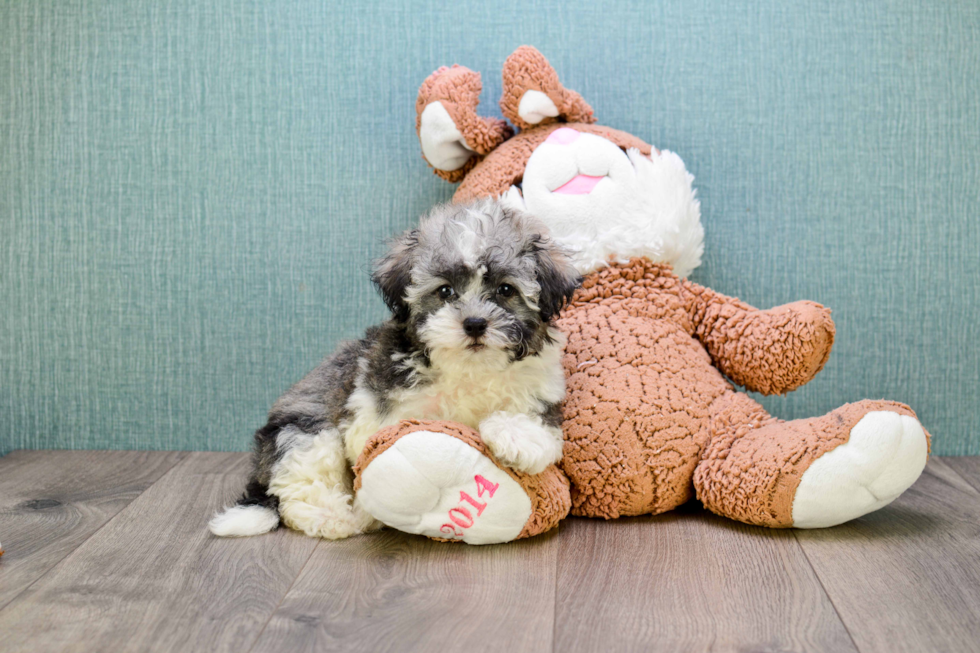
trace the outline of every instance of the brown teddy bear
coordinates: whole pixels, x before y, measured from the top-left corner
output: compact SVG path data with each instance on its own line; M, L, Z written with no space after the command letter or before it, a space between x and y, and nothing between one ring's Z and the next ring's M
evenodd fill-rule
M545 57L526 45L515 51L504 63L502 113L519 131L516 136L505 121L476 115L481 75L462 67L440 68L423 83L418 96L416 123L423 155L439 176L460 185L453 198L457 203L494 195L542 219L571 254L585 281L557 324L568 337L565 351L564 456L559 466L532 477L499 466L472 427L451 423L405 422L376 433L357 463L358 502L380 521L406 531L471 543L500 542L544 532L567 514L604 518L661 513L697 497L711 512L759 526L813 528L837 525L887 505L918 479L927 459L930 438L908 406L892 401L859 401L815 418L787 422L773 417L733 383L763 394L784 394L810 381L829 358L835 332L828 308L805 300L762 311L685 279L701 261L703 232L691 177L678 155L656 149L631 134L596 125L592 110L578 94L563 87Z

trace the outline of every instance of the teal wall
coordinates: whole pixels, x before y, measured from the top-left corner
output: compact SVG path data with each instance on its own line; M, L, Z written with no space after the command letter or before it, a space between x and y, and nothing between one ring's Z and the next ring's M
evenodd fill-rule
M386 236L407 227L431 204L450 198L452 188L431 174L420 157L413 124L416 87L436 66L458 62L484 73L484 112L498 114L501 62L520 43L534 44L549 57L568 86L582 92L603 122L680 153L697 179L707 234L705 263L694 279L762 307L807 297L833 307L839 336L827 369L805 389L765 404L783 418L810 416L866 396L902 400L917 409L940 454L980 454L980 228L980 4L973 0L935 2L840 0L669 1L616 3L557 0L415 6L406 0L348 2L244 0L0 1L0 453L20 448L244 449L273 399L331 349L384 315L365 273Z

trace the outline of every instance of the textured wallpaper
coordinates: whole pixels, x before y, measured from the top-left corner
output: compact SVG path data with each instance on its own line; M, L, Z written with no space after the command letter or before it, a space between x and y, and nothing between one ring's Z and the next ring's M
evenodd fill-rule
M483 112L499 116L500 66L515 46L529 42L548 56L567 86L583 93L602 122L679 153L695 176L707 234L705 262L692 278L761 308L807 297L832 307L839 332L834 352L822 375L791 396L765 399L766 408L785 419L818 414L862 397L900 399L916 408L939 454L980 454L980 83L980 3L970 0L935 3L820 0L692 1L601 3L566 0L429 4L405 1L132 0L128 2L0 2L0 453L19 448L245 449L273 399L336 345L385 315L367 280L367 265L388 237L452 192L421 160L413 128L417 85L437 66L458 62L484 73Z

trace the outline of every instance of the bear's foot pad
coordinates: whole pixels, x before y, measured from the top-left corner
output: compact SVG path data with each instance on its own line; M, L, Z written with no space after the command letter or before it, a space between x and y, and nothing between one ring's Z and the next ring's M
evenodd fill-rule
M519 537L532 513L531 500L522 486L488 457L462 440L440 432L420 430L405 434L370 461L361 472L357 500L362 507L383 523L398 530L430 537L478 544L507 542Z
M928 451L927 438L919 422L913 417L889 411L875 411L867 414L852 428L847 442L826 453L811 464L802 477L793 501L793 526L799 528L819 528L837 525L879 509L889 504L915 482L925 467Z

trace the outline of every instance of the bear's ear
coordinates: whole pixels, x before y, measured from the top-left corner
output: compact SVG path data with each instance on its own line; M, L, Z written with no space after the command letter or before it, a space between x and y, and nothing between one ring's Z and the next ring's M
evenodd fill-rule
M504 120L477 116L476 110L482 86L480 74L458 65L440 68L427 78L420 88L416 104L417 119L416 125L423 156L439 176L451 182L461 181L468 171L481 159L513 134L513 130Z
M521 130L562 120L575 123L595 123L592 109L577 92L567 89L560 83L557 73L542 54L532 46L521 46L508 57L503 68L503 93L500 103L502 114Z

